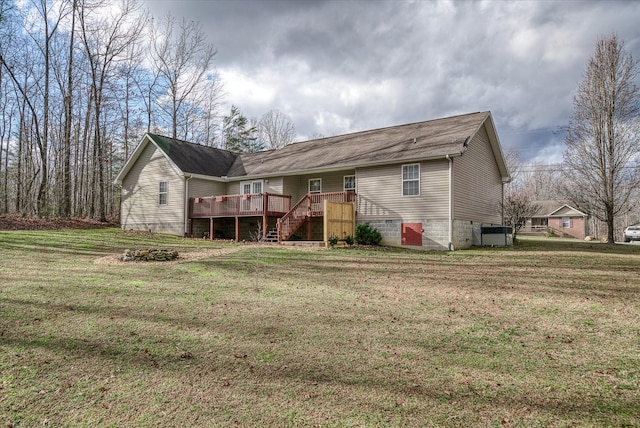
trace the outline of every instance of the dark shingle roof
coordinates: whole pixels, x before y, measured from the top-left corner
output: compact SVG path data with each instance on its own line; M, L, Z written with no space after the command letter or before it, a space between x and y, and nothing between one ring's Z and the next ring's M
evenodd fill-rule
M461 153L464 149L465 140L474 135L489 116L490 112L482 112L366 131L291 144L281 149L250 154L243 154L237 158L227 175L231 177L252 176L271 174L283 174L310 170L353 167L363 165L442 157Z
M159 147L183 173L207 176L237 178L258 176L283 175L310 171L344 169L362 166L440 158L462 154L470 138L474 136L486 121L494 150L500 151L498 140L491 136L496 134L489 111L457 116L348 134L291 144L281 149L241 155L228 151L149 133L148 138ZM120 183L136 159L135 153L117 177L115 182ZM501 160L502 169L504 177L508 174ZM136 149L138 155L143 144ZM501 153L497 153L498 158L502 159Z
M212 147L204 146L154 134L148 134L151 139L156 143L183 172L202 175L221 177L226 175L238 155L228 151Z

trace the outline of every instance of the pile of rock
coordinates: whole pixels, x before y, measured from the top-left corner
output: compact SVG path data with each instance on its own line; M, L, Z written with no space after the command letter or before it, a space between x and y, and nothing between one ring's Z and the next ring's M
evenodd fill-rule
M147 249L143 250L126 250L123 256L122 260L126 262L127 261L167 261L174 260L178 258L178 252L174 250L162 249Z

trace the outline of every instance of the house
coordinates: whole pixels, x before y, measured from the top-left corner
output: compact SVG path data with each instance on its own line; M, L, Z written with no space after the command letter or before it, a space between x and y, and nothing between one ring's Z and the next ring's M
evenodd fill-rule
M533 217L527 219L522 229L522 233L533 234L552 234L559 237L567 237L579 239L583 239L588 235L587 226L588 215L573 207L567 201L555 200L534 201L539 208Z
M294 239L323 240L322 201L351 202L355 206L357 224L368 223L379 230L383 237L382 244L425 249L456 249L470 247L474 242L474 231L482 227L502 224L500 205L503 194L503 184L510 180L491 112L479 112L457 116L336 136L291 144L281 149L247 154L239 154L152 134L145 135L114 181L122 186L121 223L123 229L141 229L181 235L220 237L238 240L249 239L256 230L261 230L265 238L282 241Z

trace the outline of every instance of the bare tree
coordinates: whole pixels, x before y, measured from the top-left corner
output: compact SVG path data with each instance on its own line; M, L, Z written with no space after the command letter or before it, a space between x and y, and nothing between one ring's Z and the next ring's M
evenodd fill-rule
M558 164L546 164L535 162L533 163L523 164L520 168L518 180L525 186L527 192L533 200L539 200L564 199L560 185L562 182L562 165Z
M78 18L80 22L82 40L89 65L91 80L91 88L93 104L93 157L95 168L95 185L97 193L97 215L101 221L106 221L105 178L105 165L108 159L105 149L104 130L104 122L105 92L110 77L116 68L116 64L124 59L129 46L137 41L141 33L142 27L136 23L138 4L133 0L123 0L116 9L109 6L111 15L97 13L108 3L90 3L91 0L80 0L78 7Z
M262 116L257 126L258 130L259 138L269 149L279 149L293 142L295 135L295 128L288 116L277 110L271 110Z
M74 82L73 77L73 70L74 64L73 60L75 27L75 18L76 0L73 0L71 11L71 27L69 33L69 50L67 66L67 77L66 88L61 84L64 100L64 129L63 142L62 181L61 204L59 212L64 218L71 215L72 199L71 176L72 178L71 163L71 148L72 144L71 137L71 132L73 117L72 113L73 101L73 86Z
M68 11L67 2L59 2L56 9L46 0L41 0L33 3L32 12L41 19L22 19L25 38L18 38L13 35L9 37L2 37L4 42L0 46L0 66L5 68L16 89L20 92L26 107L32 117L29 121L33 123L33 129L39 156L39 166L36 172L40 179L37 196L36 213L43 214L48 210L47 202L49 186L48 181L49 151L50 139L49 109L51 81L50 73L53 53L52 48L52 41L58 30L58 26ZM0 6L3 22L7 17L9 10L4 3ZM13 52L7 47L13 42ZM24 61L29 55L33 55L30 60ZM31 185L35 182L38 177L34 176ZM36 57L35 52L39 52L40 57ZM23 117L22 125L27 123Z
M640 93L634 82L638 74L637 64L624 48L624 43L615 35L598 39L594 54L588 63L584 78L574 99L574 114L568 126L565 140L567 145L564 157L567 181L566 192L579 208L607 224L607 243L614 243L614 219L627 209L630 196L640 183L640 172L638 166L640 158L640 147L638 143L640 135Z
M504 221L506 225L512 227L513 232L513 242L517 243L517 234L519 230L525 223L527 218L530 218L535 215L540 208L540 206L531 200L530 196L522 189L515 188L511 188L506 191L501 205Z
M200 91L210 79L218 79L217 75L212 68L213 59L217 52L213 45L207 42L205 33L197 23L183 19L176 30L176 19L170 13L157 22L151 24L152 52L159 79L159 83L156 88L163 92L157 93L157 100L159 108L170 117L170 126L172 138L189 139L189 118L193 117L194 111L200 109L205 100L204 94L211 95L205 91Z

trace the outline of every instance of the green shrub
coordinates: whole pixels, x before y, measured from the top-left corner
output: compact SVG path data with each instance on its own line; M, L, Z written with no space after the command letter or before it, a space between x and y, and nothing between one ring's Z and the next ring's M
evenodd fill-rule
M347 245L350 246L354 245L355 241L353 236L349 235L347 235L344 240Z
M358 244L367 245L378 245L382 239L380 232L376 229L370 226L368 222L357 226L355 239Z
M331 248L335 247L337 244L339 240L340 239L336 236L334 235L328 238L328 242Z

